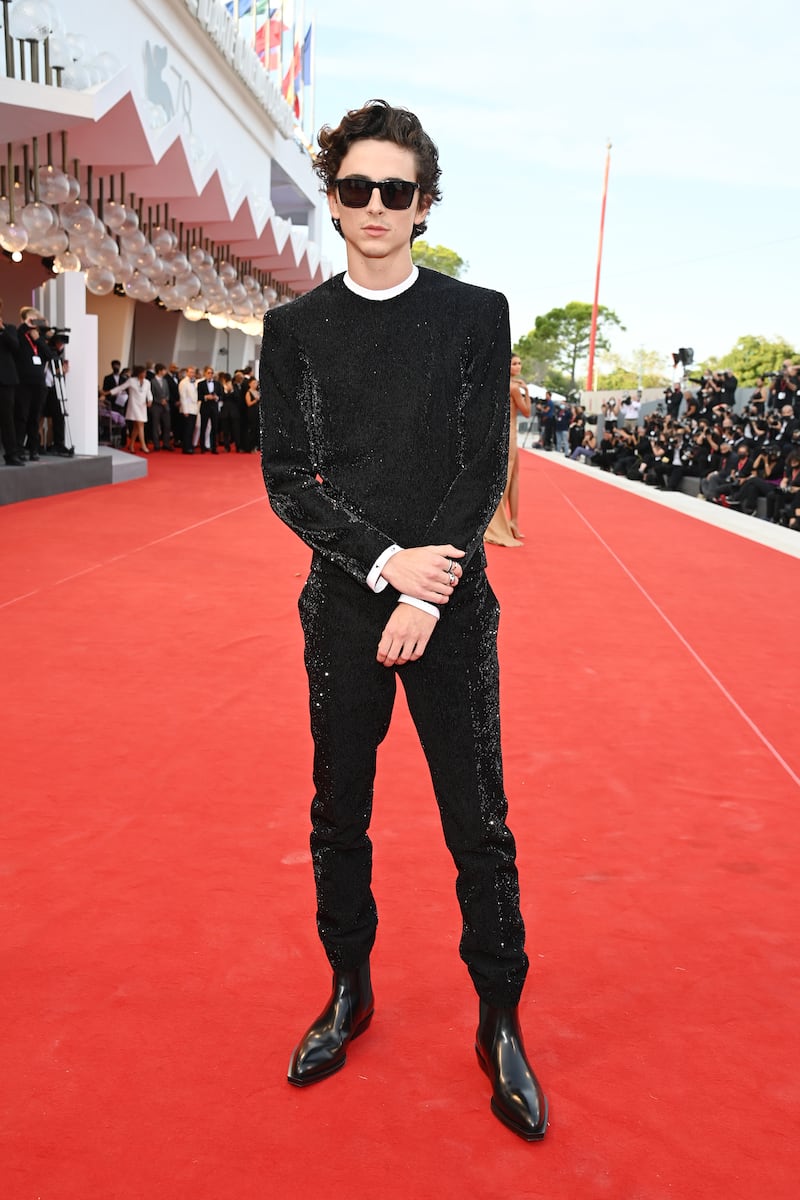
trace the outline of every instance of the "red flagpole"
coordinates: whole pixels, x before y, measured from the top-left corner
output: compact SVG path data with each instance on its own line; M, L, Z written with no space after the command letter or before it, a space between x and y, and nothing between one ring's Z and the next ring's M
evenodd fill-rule
M611 143L609 140L607 147L602 197L599 239L594 296L591 325L587 378L587 390L594 391L594 364L599 304L599 293L604 231L610 160Z

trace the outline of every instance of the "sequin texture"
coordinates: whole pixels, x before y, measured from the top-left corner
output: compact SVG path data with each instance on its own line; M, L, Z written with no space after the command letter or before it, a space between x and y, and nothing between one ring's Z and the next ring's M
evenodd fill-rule
M369 835L376 753L388 729L399 676L428 762L448 847L455 861L463 925L460 949L480 997L493 1005L516 1004L527 970L513 839L507 825L501 763L496 640L499 609L484 572L483 533L502 496L507 468L509 330L504 297L423 269L411 289L380 303L353 294L338 275L307 295L267 315L262 350L262 461L272 508L314 551L311 572L300 599L315 751L311 846L317 891L319 932L333 968L354 970L370 955L378 919L371 887L372 850ZM375 661L376 647L398 597L390 587L375 595L364 582L378 556L393 543L409 546L450 543L465 549L464 574L421 659L390 670Z

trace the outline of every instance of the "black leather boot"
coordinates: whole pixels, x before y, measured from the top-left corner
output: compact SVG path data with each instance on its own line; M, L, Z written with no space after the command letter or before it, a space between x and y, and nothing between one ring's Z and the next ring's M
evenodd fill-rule
M326 1078L340 1069L345 1064L347 1044L367 1029L373 1016L374 1000L371 984L369 961L354 971L334 971L331 997L324 1011L306 1032L291 1056L288 1072L288 1081L297 1086L305 1086Z
M545 1135L548 1119L548 1105L541 1088L527 1060L516 1007L508 1008L494 1007L481 1001L476 1043L476 1051L479 1063L491 1081L494 1093L491 1102L492 1112L510 1129L524 1139L530 1141L541 1140Z

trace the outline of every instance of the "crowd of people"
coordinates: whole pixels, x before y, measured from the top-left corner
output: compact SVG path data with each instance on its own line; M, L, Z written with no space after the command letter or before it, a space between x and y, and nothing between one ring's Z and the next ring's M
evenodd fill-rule
M180 368L175 364L148 362L125 369L115 359L98 392L100 441L114 443L116 431L127 451L144 453L179 450L184 454L229 452L252 453L259 449L259 428L258 407L260 395L258 378L245 369L236 370L232 375L207 366L200 372L195 365Z
M48 323L35 307L25 306L19 312L19 326L5 321L0 297L0 439L6 466L21 467L32 461L37 461L46 448L51 452L65 455L70 453L65 444L65 424L63 400L64 350L67 335L65 331L48 328Z
M663 490L681 490L684 479L695 478L699 499L800 530L800 366L787 360L780 371L759 381L742 413L735 409L736 379L728 372L717 372L701 377L697 391L684 391L680 386L665 390L665 405L640 419L638 399L626 396L619 404L613 397L603 405L602 422L593 425L580 405L537 404L539 438L535 446L547 450L560 450L574 460L582 460L602 470Z

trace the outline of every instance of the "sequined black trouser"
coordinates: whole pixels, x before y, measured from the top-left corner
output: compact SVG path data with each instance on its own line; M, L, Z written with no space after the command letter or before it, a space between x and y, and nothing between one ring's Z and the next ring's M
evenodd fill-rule
M398 675L404 684L409 708L428 762L446 841L457 868L456 888L463 921L460 950L479 996L491 1004L510 1006L518 1002L527 970L514 841L506 822L507 804L503 789L500 743L496 641L499 606L480 567L469 570L444 613L420 661L386 669L374 659L381 632L396 602L396 592L373 595L339 569L316 559L300 600L310 691L311 728L315 744L311 847L316 886L318 931L333 969L354 970L368 958L375 939L378 915L371 887L372 848L369 836L377 747L388 732Z

